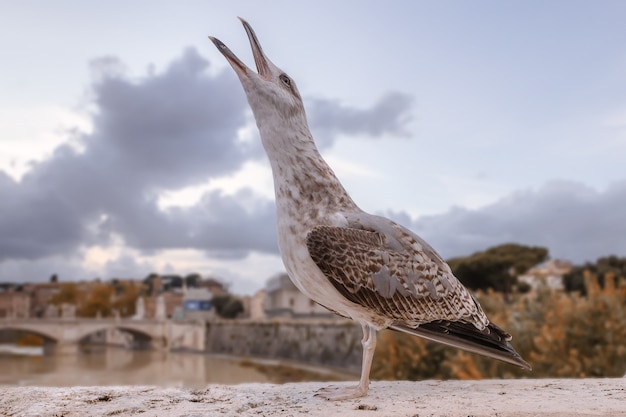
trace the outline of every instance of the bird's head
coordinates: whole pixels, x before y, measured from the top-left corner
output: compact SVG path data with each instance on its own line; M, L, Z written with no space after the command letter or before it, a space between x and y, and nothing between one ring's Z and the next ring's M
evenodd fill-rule
M247 33L256 65L257 73L250 69L223 43L215 37L209 37L234 69L242 84L258 124L265 118L291 118L305 113L302 100L294 81L283 71L273 64L264 54L257 37L251 26L243 19L239 17Z

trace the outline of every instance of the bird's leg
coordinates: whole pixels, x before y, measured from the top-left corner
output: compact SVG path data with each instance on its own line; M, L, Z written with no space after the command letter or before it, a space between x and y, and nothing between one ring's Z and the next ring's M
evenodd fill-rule
M360 380L358 386L346 387L330 387L322 389L315 394L328 400L340 400L351 399L366 396L369 388L369 376L376 345L376 329L368 324L362 323L363 337L362 342L363 350L362 367Z

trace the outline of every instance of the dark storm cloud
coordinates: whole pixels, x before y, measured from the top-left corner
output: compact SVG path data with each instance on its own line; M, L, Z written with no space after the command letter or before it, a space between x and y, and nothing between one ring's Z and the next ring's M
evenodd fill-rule
M493 204L477 210L454 208L445 214L423 217L412 223L412 229L426 239L445 257L464 256L491 246L509 242L543 246L548 248L552 257L569 259L580 262L611 254L626 256L626 189L626 182L615 183L602 193L578 183L560 181L550 183L536 191L518 192ZM403 221L407 218L399 215L398 220Z
M246 160L263 157L259 141L252 144L237 139L238 130L250 123L248 106L236 76L228 69L210 77L207 70L209 63L193 49L188 49L161 72L150 71L146 76L134 79L127 76L124 64L114 57L106 57L93 61L93 133L72 137L72 141L58 147L50 157L32 165L32 169L18 183L0 170L0 260L31 260L74 253L83 245L107 243L113 236L121 236L127 245L145 251L173 248L197 248L221 257L245 256L250 250L277 253L273 201L257 198L249 189L230 196L216 191L207 194L193 207L162 210L158 207L159 196L165 190L174 190L237 172ZM312 99L312 126L325 132L326 144L332 143L336 134L363 134L373 137L386 134L402 133L410 101L405 95L390 94L368 109L354 109L329 100Z

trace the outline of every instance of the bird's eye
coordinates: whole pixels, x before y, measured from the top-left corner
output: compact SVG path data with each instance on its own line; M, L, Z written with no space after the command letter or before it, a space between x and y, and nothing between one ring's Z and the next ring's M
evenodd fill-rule
M281 74L279 77L280 81L287 87L291 88L291 81L289 77L285 74Z

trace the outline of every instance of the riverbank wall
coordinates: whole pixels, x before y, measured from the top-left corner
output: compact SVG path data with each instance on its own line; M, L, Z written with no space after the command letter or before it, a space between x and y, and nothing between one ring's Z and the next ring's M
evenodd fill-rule
M361 346L362 332L361 327L352 321L339 319L300 319L294 320L278 319L256 321L238 320L223 320L207 322L205 348L208 353L224 354L245 357L269 358L289 360L308 364L341 369L359 373L361 366L362 350Z

